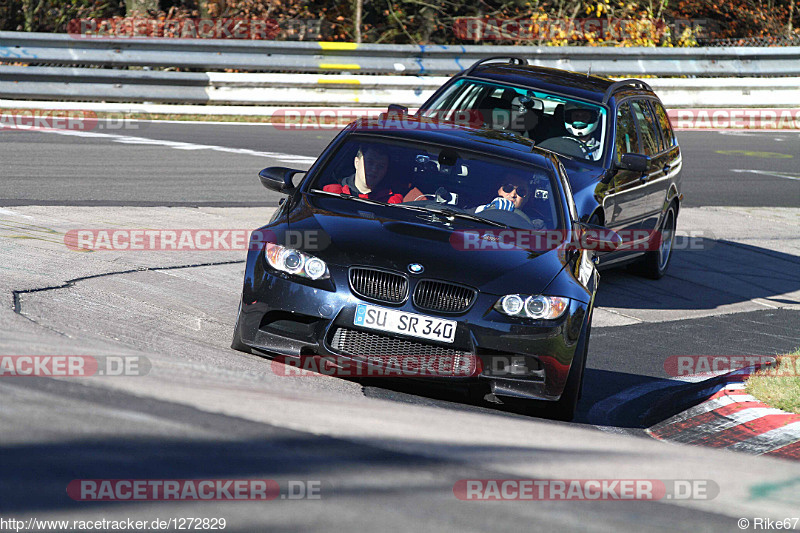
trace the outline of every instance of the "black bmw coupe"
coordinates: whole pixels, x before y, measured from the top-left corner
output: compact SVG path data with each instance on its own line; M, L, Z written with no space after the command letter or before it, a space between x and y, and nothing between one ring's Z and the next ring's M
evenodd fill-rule
M348 363L377 365L400 361L410 377L468 386L490 401L530 405L535 413L561 419L572 419L579 395L588 351L593 305L598 281L592 248L613 249L620 240L612 231L592 232L579 220L565 170L554 153L535 148L530 140L508 133L443 124L424 118L403 116L399 123L385 116L380 119L363 119L345 127L301 179L293 179L304 171L279 167L266 168L259 175L264 186L287 195L269 223L252 233L242 295L232 348L286 361L328 357L340 370Z

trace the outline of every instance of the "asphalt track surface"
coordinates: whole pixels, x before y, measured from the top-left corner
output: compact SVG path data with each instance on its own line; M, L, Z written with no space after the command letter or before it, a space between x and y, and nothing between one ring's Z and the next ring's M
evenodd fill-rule
M78 353L120 353L121 347L165 357L153 381L105 384L34 378L0 381L1 464L0 511L5 516L96 517L225 516L234 531L271 530L462 530L728 531L736 529L736 516L752 516L768 503L752 497L753 487L765 479L781 480L795 493L800 469L787 462L652 442L641 430L682 408L673 394L665 407L663 390L676 384L664 373L664 358L678 354L777 354L799 346L800 317L795 309L775 309L783 295L800 291L800 260L795 253L750 245L717 245L701 260L687 254L676 256L676 271L654 286L623 271L604 272L598 304L608 310L606 327L594 328L584 396L574 424L526 419L510 410L470 404L452 392L402 383L319 380L291 388L268 375L265 361L226 350L241 277L241 257L202 257L194 262L209 266L188 268L181 258L165 258L161 272L117 256L86 266L58 251L56 239L31 252L17 234L1 244L9 281L0 283L4 291L61 286L66 280L109 272L59 289L19 294L15 302L19 313L1 317L3 353L52 353L74 345ZM138 130L92 132L87 136L37 132L0 132L0 206L26 224L52 224L55 232L71 225L67 217L83 206L144 207L144 217L171 228L164 206L274 207L278 198L260 187L255 172L268 164L304 167L332 139L334 131L279 131L270 126L142 123ZM684 151L684 191L687 207L800 207L799 134L795 132L742 133L683 132L678 135ZM724 487L743 485L738 498L676 506L665 502L461 502L452 497L456 480L513 477L644 477L665 478L708 477ZM323 480L323 498L263 506L252 502L232 503L85 504L65 498L64 486L76 478L247 478ZM692 280L694 263L713 267L737 289L728 291L705 279ZM452 422L462 434L460 444L445 444L428 435L438 425L444 433ZM389 401L371 421L359 426L365 399ZM606 433L626 433L638 438L612 442ZM307 403L299 419L292 406L298 401ZM197 332L180 321L197 316ZM201 391L190 405L186 399L194 389ZM48 207L14 211L14 205ZM642 392L619 401L630 390ZM528 429L514 440L519 427Z
M99 128L84 138L67 131L62 134L8 131L0 135L0 160L3 164L0 186L0 206L35 204L59 205L193 206L253 206L276 205L279 195L263 190L254 175L259 160L217 149L244 150L282 154L289 156L279 161L283 166L306 167L335 136L337 130L283 130L271 125L225 125L131 122L125 130ZM797 207L800 203L799 186L800 132L776 132L682 132L678 134L684 157L684 206L748 206ZM171 143L174 149L153 158L148 141Z

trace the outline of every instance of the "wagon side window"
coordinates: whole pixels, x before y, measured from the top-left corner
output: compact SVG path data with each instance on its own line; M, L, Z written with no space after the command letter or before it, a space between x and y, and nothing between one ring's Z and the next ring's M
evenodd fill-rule
M660 152L659 148L660 138L655 120L646 102L632 102L632 109L636 117L638 123L641 136L641 143L643 150L639 152L651 156Z
M661 130L663 138L665 141L667 149L674 147L677 143L673 128L672 128L670 120L666 111L660 102L653 102L653 106L656 112L656 114Z
M618 162L623 154L630 153L639 153L639 143L636 129L631 112L630 107L628 103L623 103L618 107L617 114L616 141L616 153Z

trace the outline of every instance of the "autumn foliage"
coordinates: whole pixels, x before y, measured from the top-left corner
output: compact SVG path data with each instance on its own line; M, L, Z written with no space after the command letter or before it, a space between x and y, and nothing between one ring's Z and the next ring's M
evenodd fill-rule
M71 21L82 18L123 18L130 15L134 5L144 11L135 14L161 20L203 17L261 19L270 20L285 30L276 38L307 40L354 41L357 5L362 4L360 32L362 43L457 44L517 44L607 46L671 46L773 44L800 44L800 34L796 29L800 20L800 6L794 7L795 0L405 0L346 1L316 0L3 0L0 4L0 30L66 32ZM478 38L455 31L466 18L491 21L516 19L526 32L494 38ZM575 31L572 25L586 19L614 21L616 30Z

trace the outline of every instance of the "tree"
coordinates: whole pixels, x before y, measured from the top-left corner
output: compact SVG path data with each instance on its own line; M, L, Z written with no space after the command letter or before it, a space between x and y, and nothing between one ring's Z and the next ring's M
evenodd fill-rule
M363 0L356 0L355 5L355 23L354 27L355 43L361 43L362 39L361 28L362 24L363 4Z
M159 12L159 0L125 0L126 12L126 17L143 16L148 16L148 14L154 14Z

